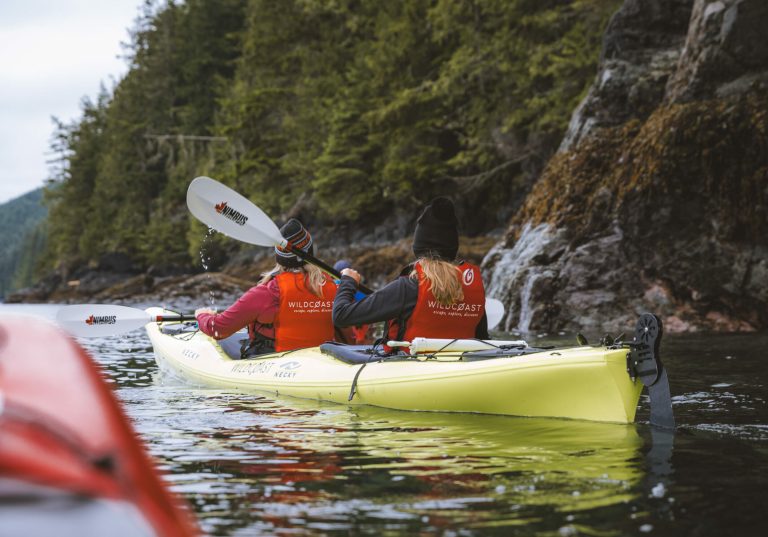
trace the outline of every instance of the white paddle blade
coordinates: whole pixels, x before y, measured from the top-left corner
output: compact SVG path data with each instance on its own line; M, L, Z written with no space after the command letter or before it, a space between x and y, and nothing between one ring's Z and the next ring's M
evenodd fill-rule
M505 310L503 303L499 300L487 297L485 305L485 310L487 318L488 329L490 330L496 328L496 327L504 316Z
M142 327L152 320L151 315L140 309L123 306L99 304L91 304L89 305L74 305L61 307L56 315L56 322L65 330L74 336L83 337L94 337L109 336L131 331Z
M251 244L262 246L282 245L285 241L275 223L259 208L246 198L230 188L209 177L202 176L196 178L190 183L187 193L187 204L190 211L197 219L212 228L234 239Z

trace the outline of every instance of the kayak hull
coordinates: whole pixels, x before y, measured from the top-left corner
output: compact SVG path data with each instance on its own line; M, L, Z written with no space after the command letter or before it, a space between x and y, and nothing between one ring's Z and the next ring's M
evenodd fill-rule
M0 535L48 535L187 536L199 534L194 521L179 499L169 491L98 366L76 342L56 327L42 320L0 317L0 521Z
M519 356L463 361L459 352L439 352L434 359L373 362L363 365L344 362L316 348L264 355L252 359L232 360L214 340L200 332L176 337L161 332L162 325L148 324L147 329L159 367L194 384L268 393L355 405L369 405L400 410L480 413L517 416L548 417L623 423L633 423L643 384L631 380L626 371L627 350L585 346L553 349ZM151 307L149 314L160 314L163 310Z

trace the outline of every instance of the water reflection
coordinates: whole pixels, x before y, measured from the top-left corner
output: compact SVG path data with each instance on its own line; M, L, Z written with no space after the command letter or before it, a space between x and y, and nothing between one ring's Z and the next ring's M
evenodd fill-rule
M153 390L127 389L120 390L144 434L173 476L174 488L194 498L206 528L211 532L223 531L222 525L263 529L266 520L271 528L294 528L292 532L341 531L383 526L398 531L416 529L429 532L451 527L482 528L532 524L555 529L579 518L579 512L599 510L625 504L643 493L644 459L641 451L645 443L636 426L557 420L403 412L367 407L347 407L297 400L279 401L264 397L168 385Z

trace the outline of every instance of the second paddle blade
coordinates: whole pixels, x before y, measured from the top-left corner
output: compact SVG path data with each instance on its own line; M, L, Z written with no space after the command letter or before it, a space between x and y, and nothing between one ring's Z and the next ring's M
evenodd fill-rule
M79 305L64 306L56 313L56 322L65 330L73 335L81 337L93 337L110 336L134 330L142 327L152 320L148 313L141 309L123 306L100 304Z

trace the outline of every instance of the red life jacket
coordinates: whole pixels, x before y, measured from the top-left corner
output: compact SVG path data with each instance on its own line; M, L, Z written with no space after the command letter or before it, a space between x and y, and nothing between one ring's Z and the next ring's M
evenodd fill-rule
M476 328L484 313L485 303L485 292L479 268L475 265L464 262L457 267L464 294L464 300L445 306L438 303L430 289L430 284L424 275L422 268L418 262L414 265L418 276L418 298L412 314L405 322L405 327L397 320L391 321L388 332L388 339L411 341L415 337L446 338L475 338Z
M279 309L274 322L275 332L275 350L279 352L293 349L316 346L326 341L334 340L334 326L332 320L332 309L334 298L336 294L336 286L331 280L326 280L322 288L322 297L319 297L310 291L306 283L306 275L302 272L282 272L276 276L280 294L280 302Z

